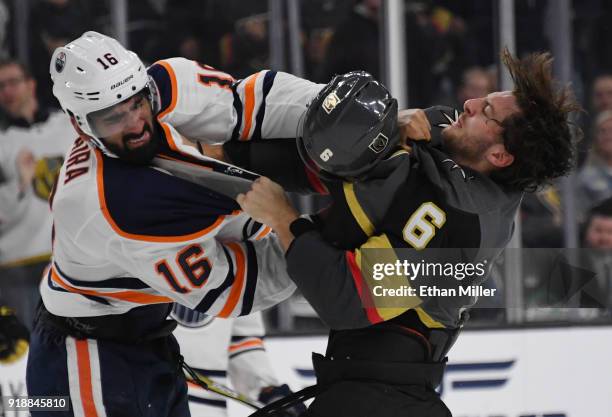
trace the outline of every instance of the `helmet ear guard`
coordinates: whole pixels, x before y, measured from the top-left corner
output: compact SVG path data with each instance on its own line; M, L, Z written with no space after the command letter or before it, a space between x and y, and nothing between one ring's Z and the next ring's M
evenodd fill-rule
M300 124L297 140L298 152L308 168L325 178L337 178L352 180L361 179L395 148L399 142L399 131L397 125L398 104L385 87L366 72L352 72L337 76L313 99Z

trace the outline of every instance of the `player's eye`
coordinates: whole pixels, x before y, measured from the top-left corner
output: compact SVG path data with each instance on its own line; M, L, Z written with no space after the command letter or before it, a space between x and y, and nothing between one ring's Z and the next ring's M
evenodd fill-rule
M120 123L123 119L125 114L121 113L120 114L116 114L112 116L105 118L104 121L107 124L111 125Z

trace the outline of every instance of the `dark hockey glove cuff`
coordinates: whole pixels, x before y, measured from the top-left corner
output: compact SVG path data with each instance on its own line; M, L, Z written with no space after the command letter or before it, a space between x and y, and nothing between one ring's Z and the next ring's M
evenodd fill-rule
M279 386L271 386L262 389L257 400L267 405L293 393L286 383ZM300 402L288 408L284 409L282 413L277 414L278 416L285 417L296 417L301 415L307 410L304 404Z

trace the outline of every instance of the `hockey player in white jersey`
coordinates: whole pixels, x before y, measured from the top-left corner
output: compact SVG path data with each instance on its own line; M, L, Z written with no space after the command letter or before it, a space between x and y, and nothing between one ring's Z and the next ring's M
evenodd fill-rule
M110 37L89 32L54 52L50 66L54 94L70 117L79 136L67 155L50 201L54 220L52 264L41 283L42 301L32 337L27 370L27 382L29 395L70 395L71 407L66 413L50 412L51 416L188 416L186 385L180 366L180 353L171 332L176 323L166 320L172 301L216 317L233 317L264 309L288 297L295 288L286 274L283 253L275 238L259 239L271 230L244 215L235 201L221 193L192 184L147 165L154 156L207 170L253 179L256 175L203 156L186 143L188 138L209 143L256 138L288 137L294 135L299 117L321 86L281 73L266 70L239 81L206 66L177 57L158 62L147 70L138 57Z
M288 386L279 382L271 366L270 358L265 350L264 339L265 331L261 313L257 312L250 315L227 319L218 319L175 304L171 316L179 323L174 333L180 345L185 362L197 372L220 384L227 385L229 381L234 389L248 398L266 404L291 393ZM188 388L189 407L192 417L226 417L228 413L228 405L226 399L199 386L190 382ZM284 412L286 416L297 415L306 410L302 403Z

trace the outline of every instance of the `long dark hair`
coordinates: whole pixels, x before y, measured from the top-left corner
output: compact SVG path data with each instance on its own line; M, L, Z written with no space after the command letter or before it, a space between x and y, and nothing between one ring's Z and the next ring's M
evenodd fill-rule
M504 144L508 152L514 156L514 162L508 166L491 174L496 181L512 189L523 191L535 191L539 186L549 183L552 179L568 174L574 165L577 139L581 137L581 130L570 122L570 113L582 110L575 100L568 86L559 88L553 79L551 70L552 58L549 53L541 53L531 54L521 59L513 57L506 48L501 55L503 64L508 68L515 85L513 92L521 111L505 119L502 123ZM572 136L572 125L575 132Z

